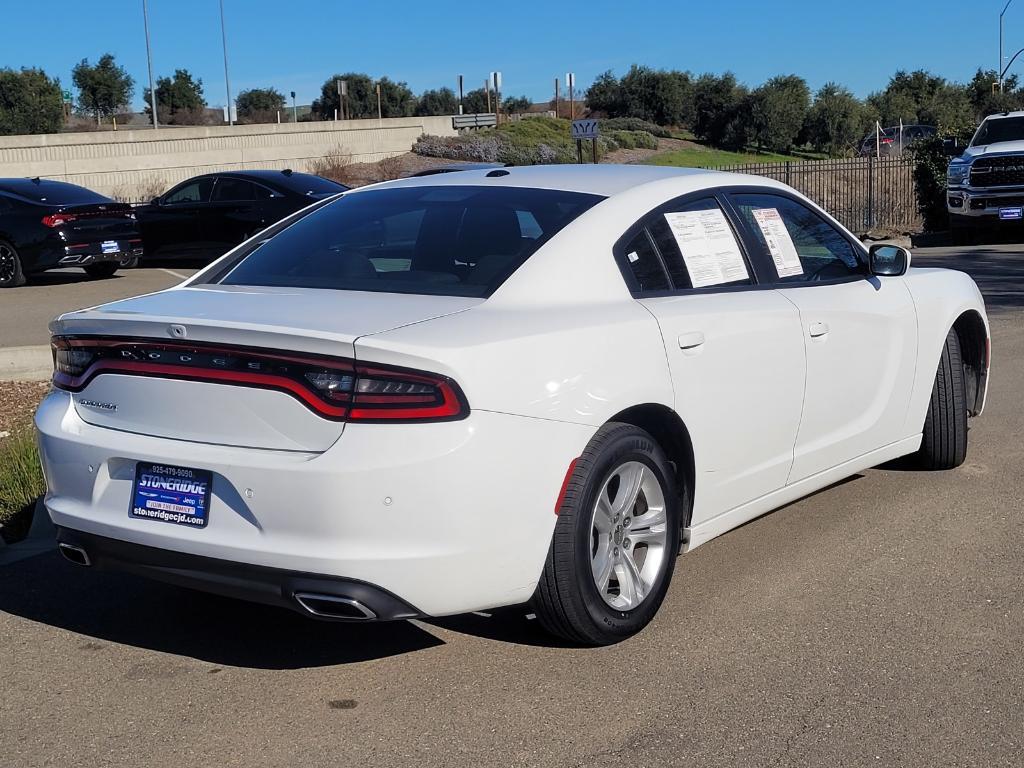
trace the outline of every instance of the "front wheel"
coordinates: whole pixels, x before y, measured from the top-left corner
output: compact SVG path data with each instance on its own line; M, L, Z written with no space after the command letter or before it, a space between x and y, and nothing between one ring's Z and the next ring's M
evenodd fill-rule
M567 484L544 570L532 602L539 621L550 632L577 644L606 645L622 641L644 628L654 617L668 590L680 541L680 501L671 467L659 444L645 431L629 424L611 423L601 428L580 457Z
M935 379L923 430L922 444L918 454L919 463L923 469L934 470L952 469L959 466L965 461L968 441L966 382L959 338L955 330L951 329L947 334Z
M87 275L93 279L104 279L112 277L118 269L119 265L114 262L100 262L87 265L83 268Z

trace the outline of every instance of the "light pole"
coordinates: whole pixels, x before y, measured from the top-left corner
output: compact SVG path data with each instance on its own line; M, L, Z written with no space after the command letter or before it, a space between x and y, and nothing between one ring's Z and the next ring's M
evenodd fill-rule
M234 126L234 116L232 110L232 106L231 93L228 72L228 60L227 53L226 32L223 0L220 0L220 11L222 31L222 39L224 59L225 78L227 97L227 109L229 125Z
M151 51L148 18L148 11L147 0L143 0L143 11L147 56L148 72L150 88L150 102L153 126L154 130L158 129L158 119L156 105L156 98L153 75Z
M1003 42L1004 38L1003 29L1003 19L1006 12L1013 0L1007 0L1005 5L999 16L999 64L997 68L999 87L1000 93L1002 93L1004 85L1002 72L1004 72L1003 61Z

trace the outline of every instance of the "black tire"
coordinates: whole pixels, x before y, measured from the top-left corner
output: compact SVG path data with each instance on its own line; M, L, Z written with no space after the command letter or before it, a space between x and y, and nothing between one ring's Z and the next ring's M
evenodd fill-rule
M26 280L20 258L15 248L10 243L0 240L0 288L18 287L25 284Z
M947 335L934 382L930 401L924 424L922 444L917 456L920 467L929 470L945 470L960 466L966 458L968 438L965 371L962 359L960 343L956 330L951 329Z
M83 268L87 275L92 279L106 279L111 277L118 271L119 265L117 262L100 262L87 265Z
M600 429L578 460L566 488L543 573L532 601L534 611L542 626L549 632L574 643L593 645L606 645L619 642L642 630L654 617L669 587L680 543L681 505L673 471L662 449L648 432L629 424L609 423ZM636 606L629 610L618 610L609 604L598 589L592 569L594 508L610 476L629 462L642 463L658 483L664 499L666 535L660 568ZM631 513L636 514L645 495L641 492ZM631 544L627 539L623 544L625 553Z

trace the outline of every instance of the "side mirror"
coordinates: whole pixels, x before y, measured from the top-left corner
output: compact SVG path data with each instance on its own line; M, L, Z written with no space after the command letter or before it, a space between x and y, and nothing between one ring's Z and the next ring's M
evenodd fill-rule
M946 157L958 157L962 152L957 139L953 138L945 138L943 141L943 147Z
M869 268L872 275L881 276L900 276L906 273L911 261L911 256L908 250L899 246L888 244L875 244L869 248Z

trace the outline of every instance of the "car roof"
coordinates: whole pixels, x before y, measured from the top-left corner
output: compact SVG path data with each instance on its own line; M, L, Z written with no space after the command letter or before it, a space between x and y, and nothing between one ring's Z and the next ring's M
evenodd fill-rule
M752 183L772 185L767 179L706 169L614 164L559 164L524 166L435 174L427 176L406 178L353 190L350 194L377 189L419 186L506 186L548 189L610 197L644 185L673 179L686 180L693 189L722 186L727 183L741 184Z
M320 179L330 182L331 180L311 174L294 171L290 169L278 170L257 170L226 171L201 174L191 177L185 181L206 178L236 178L257 181L278 186L290 190L297 190L303 187L304 181L313 178Z

